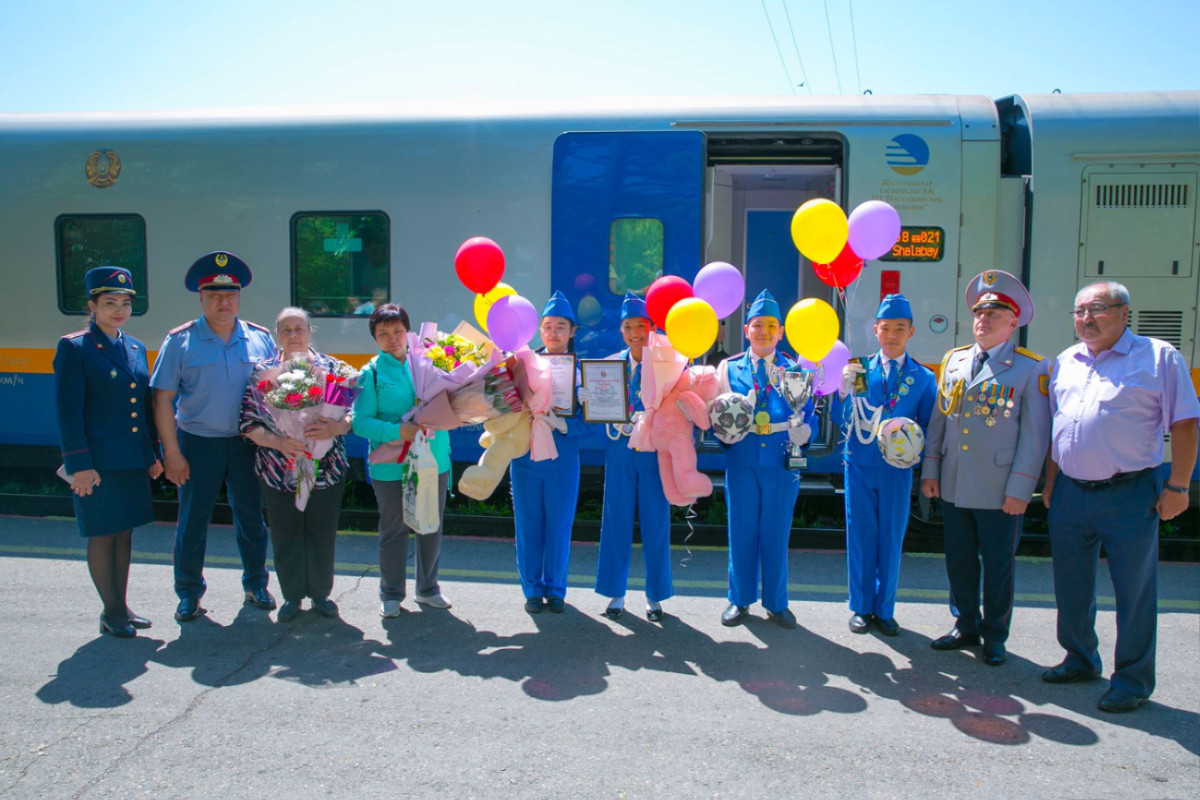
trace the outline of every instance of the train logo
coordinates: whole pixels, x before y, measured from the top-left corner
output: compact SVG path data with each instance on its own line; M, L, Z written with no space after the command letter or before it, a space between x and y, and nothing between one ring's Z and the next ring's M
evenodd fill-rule
M885 149L886 163L895 173L905 176L911 176L920 172L928 165L930 157L929 147L925 140L915 134L900 134L892 139Z
M97 150L90 155L85 164L85 171L87 182L95 188L107 188L115 184L119 176L121 168L121 162L116 153L110 150Z

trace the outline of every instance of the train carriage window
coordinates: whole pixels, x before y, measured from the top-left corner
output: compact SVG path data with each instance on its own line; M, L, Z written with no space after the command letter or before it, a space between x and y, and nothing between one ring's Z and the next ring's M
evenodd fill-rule
M620 297L628 291L641 293L657 278L663 275L664 234L662 221L655 218L617 218L610 224L609 290Z
M58 297L59 307L64 314L88 314L84 274L93 267L115 265L128 269L138 290L132 305L134 315L146 314L148 306L148 292L145 220L134 213L108 215L61 215L55 222Z
M387 302L390 296L390 220L384 212L302 212L293 215L291 223L292 273L292 303L318 316L370 315L377 305Z

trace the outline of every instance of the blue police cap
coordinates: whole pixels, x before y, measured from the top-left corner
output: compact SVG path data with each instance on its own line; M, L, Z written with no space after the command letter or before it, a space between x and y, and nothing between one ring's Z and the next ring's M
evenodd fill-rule
M552 316L563 317L570 321L572 325L578 325L572 306L565 296L560 291L556 290L550 297L542 311L540 317Z
M782 324L783 320L778 302L769 291L764 289L755 299L751 305L747 314L746 319L747 323L754 318L760 316L768 316L773 317Z
M639 318L650 319L644 300L633 293L627 291L621 307L620 320L632 318Z
M189 269L185 278L185 285L188 291L197 292L203 289L214 290L237 291L249 285L252 279L251 272L246 263L234 254L223 251L216 251L201 257Z
M875 316L875 320L886 319L914 319L910 303L903 294L888 294L882 299Z
M103 266L90 269L85 274L85 284L88 296L93 297L100 294L109 293L121 293L135 296L131 272L121 267L113 266Z

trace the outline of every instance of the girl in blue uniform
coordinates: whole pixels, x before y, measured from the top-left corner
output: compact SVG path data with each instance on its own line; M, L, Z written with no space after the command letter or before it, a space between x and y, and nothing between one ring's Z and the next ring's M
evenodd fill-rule
M557 458L534 462L529 453L511 462L510 476L515 523L517 564L525 599L525 610L532 614L540 613L547 606L552 613L563 613L569 562L570 535L576 508L579 483L579 443L583 424L577 415L565 418L565 430L553 432ZM539 329L543 345L539 352L549 355L568 354L577 323L571 304L556 290L543 309Z
M669 554L669 505L665 499L656 453L632 450L628 446L632 425L606 424L604 496L595 592L611 599L604 615L615 620L622 615L632 552L634 513L636 507L645 560L647 616L651 621L661 621L663 614L661 602L674 595ZM643 300L628 292L621 308L621 335L627 347L609 358L625 363L629 415L644 411L640 396L642 351L653 328Z
M89 327L61 338L53 361L56 392L56 412L65 472L70 480L77 522L81 535L88 539L87 556L89 572L104 606L99 618L99 631L123 638L134 637L136 628L150 628L151 621L130 611L126 603L132 528L154 521L149 479L162 474L153 422L146 347L120 330L132 314L133 278L124 268L108 266L91 269L84 275L92 318Z

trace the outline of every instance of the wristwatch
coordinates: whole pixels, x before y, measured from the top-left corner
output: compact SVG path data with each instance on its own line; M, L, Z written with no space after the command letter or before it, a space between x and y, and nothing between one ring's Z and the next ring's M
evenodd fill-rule
M1189 490L1185 487L1179 487L1166 483L1164 485L1164 489L1175 493L1187 494Z

